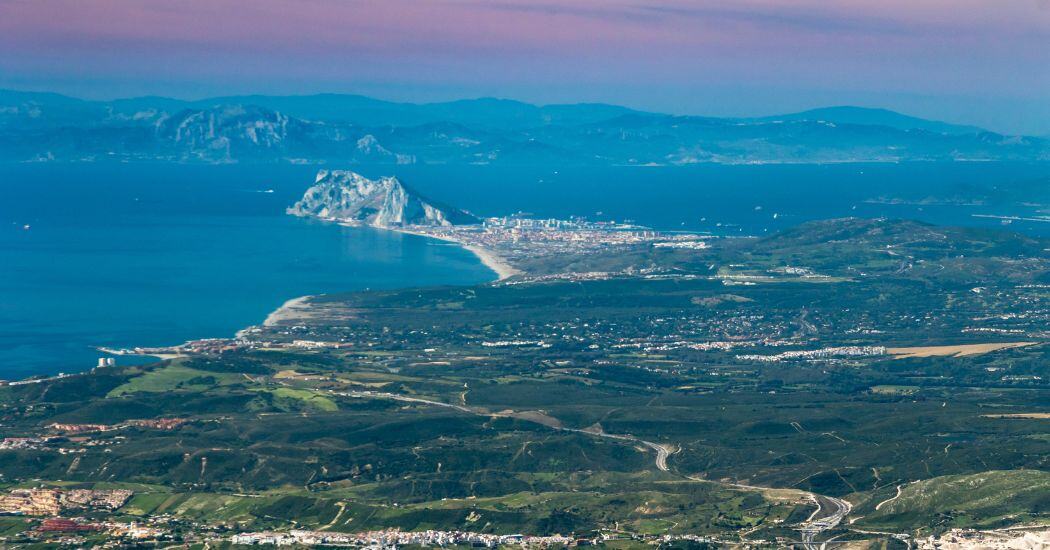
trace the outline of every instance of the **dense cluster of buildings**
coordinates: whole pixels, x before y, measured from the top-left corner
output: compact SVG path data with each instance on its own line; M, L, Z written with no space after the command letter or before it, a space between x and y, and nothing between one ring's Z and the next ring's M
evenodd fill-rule
M46 436L40 437L8 437L0 441L0 450L39 450L47 446L55 440L56 437Z
M492 251L512 263L519 259L558 254L579 254L617 247L649 243L660 247L701 249L708 247L698 235L661 233L648 228L627 223L605 222L593 222L578 218L566 220L550 219L535 219L516 216L485 219L481 225L445 226L412 226L408 231Z
M511 546L532 547L569 547L591 546L599 543L627 539L652 543L672 543L678 541L686 541L696 543L719 544L723 541L714 538L691 534L652 536L638 535L627 535L617 532L605 532L587 537L573 537L556 534L544 536L514 534L504 535L462 531L405 531L391 529L356 533L343 533L323 531L293 530L285 532L269 531L242 533L234 535L229 539L231 543L243 545L304 546L348 546L379 549L390 549L406 546L467 546L483 548L491 548Z
M168 530L133 522L128 523L91 521L81 518L50 517L42 520L33 528L26 531L23 535L30 541L37 541L71 547L83 547L92 546L85 537L95 536L109 540L106 546L115 545L114 539L129 541L158 541L172 538L172 533ZM0 537L0 547L6 541Z
M65 434L73 434L99 432L110 431L116 429L115 426L100 424L79 424L53 423L46 426L49 430Z
M68 423L53 423L46 426L51 431L68 435L73 434L105 432L133 427L163 430L173 430L186 423L187 419L179 418L158 418L156 419L134 419L111 425L103 424Z
M744 361L777 362L788 360L801 360L824 359L839 357L869 357L886 355L886 346L844 346L842 347L828 347L815 350L808 350L788 351L773 355L739 355L735 358Z
M243 344L235 340L224 338L207 338L209 339L192 340L176 346L156 347L110 348L99 348L99 351L119 356L123 355L152 356L163 358L184 355L220 354L229 351L234 351L242 348Z
M274 532L270 531L235 534L230 539L233 544L254 545L260 544L281 546L300 545L334 545L355 546L371 548L394 548L407 545L424 546L468 545L482 547L494 547L504 545L542 546L567 545L574 542L573 538L560 535L540 536L486 534L482 533L459 531L443 531L431 530L410 532L393 529L355 533L342 533L322 531L293 530L286 532Z
M1036 550L1050 548L1050 529L1042 528L1034 528L1030 530L1018 530L982 531L966 529L953 529L941 535L932 535L924 539L915 540L918 549L925 550L964 550L978 548L984 550Z
M37 526L36 531L43 533L62 533L79 532L100 531L102 526L95 523L80 522L71 519L57 518L49 518L44 520Z
M693 250L698 250L707 249L708 245L705 241L695 240L673 240L669 241L656 242L652 244L656 248L684 249Z
M541 340L500 340L496 341L481 341L481 347L513 347L534 346L542 348L549 348L551 345Z
M61 511L61 504L59 500L59 494L56 490L48 489L15 489L0 498L0 513L34 516L55 515Z
M15 489L0 498L0 513L33 516L56 516L64 510L75 509L97 509L114 510L124 505L133 494L131 490L104 490L37 488Z
M619 343L611 345L611 349L639 349L647 353L683 350L708 351L729 351L742 347L775 347L798 344L796 342L785 340L761 339L746 339L744 340L725 340L697 342L682 340L655 343L653 342L635 342Z
M578 231L595 230L642 230L651 233L656 233L645 227L635 225L630 221L619 222L613 221L590 221L585 218L573 216L566 220L551 218L542 219L525 217L527 216L522 214L508 216L487 218L482 221L481 226L487 229L548 230Z

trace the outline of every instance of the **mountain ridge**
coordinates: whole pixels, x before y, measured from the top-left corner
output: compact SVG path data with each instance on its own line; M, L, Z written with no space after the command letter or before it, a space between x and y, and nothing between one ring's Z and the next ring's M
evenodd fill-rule
M259 106L299 118L312 118L296 112L302 109L287 105L294 102L339 102L343 108L424 109L446 110L456 107L472 108L499 106L522 110L553 111L570 111L576 109L594 109L609 113L608 119L625 114L707 119L714 120L767 122L779 120L838 121L846 122L846 118L869 117L869 121L853 123L915 129L926 126L935 126L966 133L979 132L999 133L972 125L952 123L922 118L879 107L865 107L853 105L837 105L764 116L730 117L678 114L641 110L608 103L592 102L536 104L512 99L484 96L446 101L413 103L385 100L359 94L328 93L277 95L257 94L229 95L187 100L155 95L138 96L108 100L90 100L48 91L24 91L0 88L0 103L21 96L25 99L42 99L87 105L105 105L140 108L160 105L172 107L201 109L218 105L238 104ZM908 123L870 120L875 115ZM423 122L413 121L414 126Z
M1019 161L1050 160L1050 140L1024 136L1011 136L876 109L836 107L773 117L723 118L649 113L606 104L549 105L543 106L491 98L427 104L392 103L361 96L234 96L189 102L151 97L103 102L82 101L48 93L25 93L0 90L0 161L38 161L155 160L189 162L287 162L317 164L487 164L524 165L542 163L621 165L754 164L931 161Z
M962 134L995 133L976 126L950 123L917 117L883 108L864 107L848 105L840 105L811 109L794 113L751 118L746 120L765 121L771 122L776 120L791 121L807 121L822 120L833 123L884 126L904 130L924 130L937 133Z

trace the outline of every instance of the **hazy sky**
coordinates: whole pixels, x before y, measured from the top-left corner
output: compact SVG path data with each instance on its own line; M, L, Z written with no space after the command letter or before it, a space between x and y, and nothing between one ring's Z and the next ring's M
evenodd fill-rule
M540 103L602 101L667 112L714 115L762 115L837 104L881 106L931 118L977 124L1001 131L1050 135L1050 0L691 0L372 0L0 0L0 87L46 90L97 98L151 94L190 97L238 93L356 92L394 100L426 101L485 96L505 97Z

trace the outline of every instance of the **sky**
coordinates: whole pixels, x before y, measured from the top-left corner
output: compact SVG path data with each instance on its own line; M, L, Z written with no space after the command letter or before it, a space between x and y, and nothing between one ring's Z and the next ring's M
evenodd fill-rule
M1050 136L1050 0L347 0L0 0L0 87L57 92L97 99L149 95L189 98L246 93L280 94L357 93L391 100L421 102L480 97L502 97L537 103L607 102L653 111L716 116L768 115L834 105L884 107L927 118L978 125L1001 132Z

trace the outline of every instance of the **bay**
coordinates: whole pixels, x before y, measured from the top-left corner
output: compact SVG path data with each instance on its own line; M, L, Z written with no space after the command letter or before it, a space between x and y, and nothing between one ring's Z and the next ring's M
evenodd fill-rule
M0 378L11 379L34 374L88 370L96 361L95 346L145 346L177 344L189 339L232 336L239 329L259 322L286 300L302 295L379 288L477 284L495 277L468 252L448 243L374 229L350 228L288 216L283 212L313 181L318 166L264 165L121 164L101 163L0 164ZM350 166L368 176L395 175L430 198L487 216L525 212L532 216L632 221L659 229L697 231L721 235L763 235L813 219L851 216L917 219L939 224L996 227L1044 236L1050 235L1047 207L1050 202L1050 171L1047 163L912 163L884 164L638 167Z
M33 374L82 371L91 368L99 355L94 346L149 346L177 344L190 339L232 336L237 330L259 322L286 300L302 295L375 288L478 283L495 278L470 252L437 240L365 228L350 228L287 216L283 211L294 194L272 192L263 183L287 180L300 193L312 180L313 170L289 170L276 177L272 167L240 167L229 169L202 166L82 164L78 165L6 166L0 174L0 378L13 379Z

